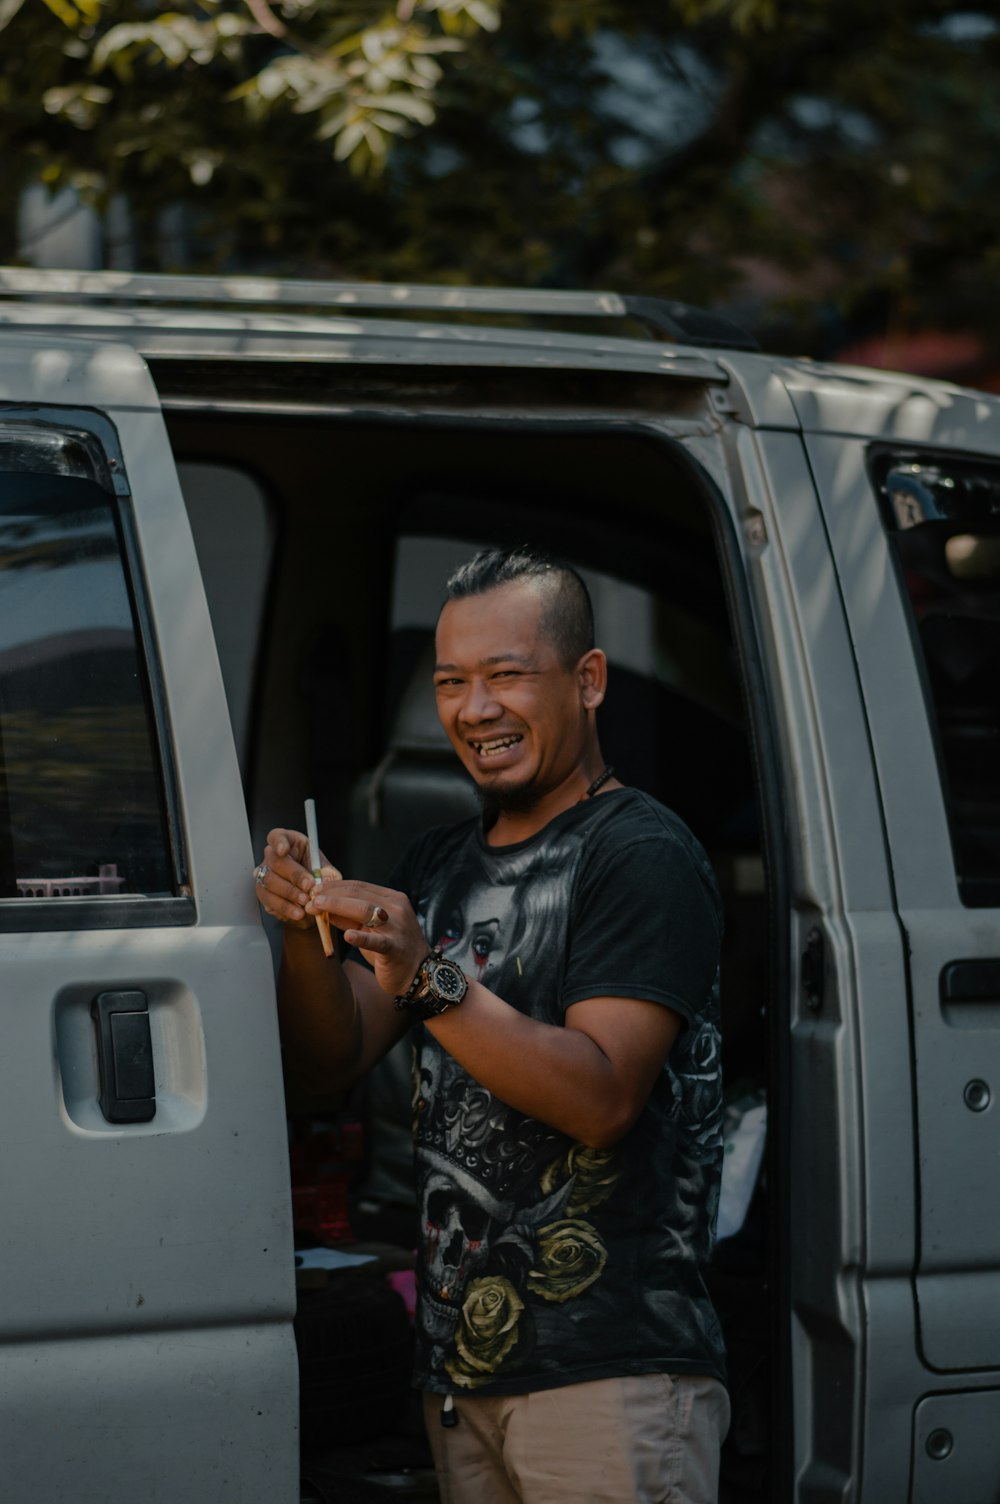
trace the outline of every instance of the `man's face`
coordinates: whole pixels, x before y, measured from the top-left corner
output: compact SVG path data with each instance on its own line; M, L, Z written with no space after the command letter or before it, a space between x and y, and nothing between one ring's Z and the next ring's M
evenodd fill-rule
M437 625L435 685L438 714L457 754L483 792L502 806L513 802L523 808L561 784L579 766L587 730L584 683L576 665L566 668L551 641L540 631L546 598L541 587L527 581L500 586L483 594L447 602Z

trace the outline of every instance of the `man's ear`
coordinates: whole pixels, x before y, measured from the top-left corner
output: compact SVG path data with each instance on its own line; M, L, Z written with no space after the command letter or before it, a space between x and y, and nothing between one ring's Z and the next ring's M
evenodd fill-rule
M580 684L582 704L586 710L596 711L605 698L607 682L607 662L605 653L601 649L594 648L585 654L579 661L577 668L578 679Z

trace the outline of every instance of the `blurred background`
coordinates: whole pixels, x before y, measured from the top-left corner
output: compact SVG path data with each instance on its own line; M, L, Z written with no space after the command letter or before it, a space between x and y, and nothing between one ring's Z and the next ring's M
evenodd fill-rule
M597 289L663 295L729 312L774 351L900 368L1000 391L1000 21L995 4L964 8L942 0L536 0L518 5L491 0L208 0L165 7L153 0L0 0L0 263L17 265Z

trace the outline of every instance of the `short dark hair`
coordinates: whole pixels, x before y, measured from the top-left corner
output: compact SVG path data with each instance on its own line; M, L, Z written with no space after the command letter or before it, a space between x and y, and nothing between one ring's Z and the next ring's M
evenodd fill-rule
M447 582L445 602L482 594L505 585L522 581L538 582L546 598L541 624L542 631L555 648L564 666L571 667L594 646L594 625L592 604L586 584L573 568L542 551L523 545L513 548L490 547L482 549L470 560L453 572Z

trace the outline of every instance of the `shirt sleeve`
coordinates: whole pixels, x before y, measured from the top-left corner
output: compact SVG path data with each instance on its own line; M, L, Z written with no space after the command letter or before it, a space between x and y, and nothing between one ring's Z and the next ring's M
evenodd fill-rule
M708 862L666 832L639 838L597 860L585 863L580 873L573 908L561 1001L563 1010L583 999L604 996L633 997L661 1003L674 1009L688 1022L695 1020L708 1002L718 966L722 924L719 896Z

